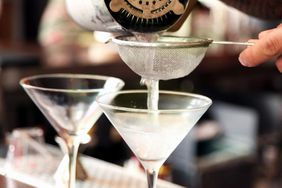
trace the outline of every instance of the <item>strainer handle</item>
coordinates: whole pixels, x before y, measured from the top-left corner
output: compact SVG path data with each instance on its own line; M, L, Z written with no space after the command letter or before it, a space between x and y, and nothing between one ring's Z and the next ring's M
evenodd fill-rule
M214 41L211 43L216 44L231 45L240 45L249 46L253 46L254 44L254 42L242 42L228 41Z

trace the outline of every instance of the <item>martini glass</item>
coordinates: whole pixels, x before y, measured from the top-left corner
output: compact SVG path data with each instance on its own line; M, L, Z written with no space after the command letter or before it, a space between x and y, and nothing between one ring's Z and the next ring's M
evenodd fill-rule
M68 166L68 177L67 188L75 188L75 183L76 161L79 145L82 139L88 132L100 116L102 112L95 100L97 96L105 92L120 90L124 85L124 82L118 78L94 75L74 74L48 74L44 75L40 75L23 78L20 82L21 85L25 90L29 96L56 130L58 134L65 142L68 149L68 155L69 159Z
M147 99L148 91L140 90L133 90L131 91L111 92L97 97L97 101L106 115L139 160L143 166L147 174L148 188L155 188L159 169L168 157L184 138L212 103L210 99L204 96L182 92L162 91L159 92L158 110L152 110L147 108Z

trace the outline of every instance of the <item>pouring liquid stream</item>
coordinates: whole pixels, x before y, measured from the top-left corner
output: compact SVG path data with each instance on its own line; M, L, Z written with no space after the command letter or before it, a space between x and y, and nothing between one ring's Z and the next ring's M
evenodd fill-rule
M140 82L141 84L146 86L148 90L147 104L147 108L151 110L156 111L158 110L159 92L159 82L158 80L154 80L142 78Z
M151 110L157 111L158 110L159 92L159 80L151 78L141 78L140 84L146 86L148 90L147 104L147 108ZM153 33L149 34L141 33L134 33L134 35L137 41L146 42L153 42L157 41L160 36L161 33ZM154 68L154 58L155 52L154 48L148 48L148 53L144 54L145 56L143 57L147 60L146 69L147 72L151 72Z
M146 78L141 78L140 84L146 86L148 90L148 92L147 105L148 109L157 111L158 110L159 96L159 80ZM134 33L134 35L137 41L146 42L153 42L157 41L160 36L160 33L152 33L148 34L144 33ZM146 59L147 63L145 67L147 72L152 72L152 71L154 67L154 54L155 56L154 48L148 48L148 53L144 54L144 58Z

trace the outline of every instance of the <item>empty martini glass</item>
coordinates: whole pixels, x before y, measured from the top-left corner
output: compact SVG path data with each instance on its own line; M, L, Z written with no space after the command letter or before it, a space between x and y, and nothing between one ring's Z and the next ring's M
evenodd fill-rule
M23 78L20 82L21 85L25 90L29 96L56 130L61 138L65 141L68 148L69 164L67 188L74 188L75 186L76 159L80 142L83 136L85 136L100 116L102 112L95 100L97 96L105 92L120 90L124 85L124 82L118 78L103 76L76 74L48 74L44 75L40 75Z
M147 174L148 188L155 188L159 169L168 157L179 144L192 128L212 103L210 99L204 96L182 92L164 91L159 92L158 110L152 110L147 108L147 99L148 91L142 90L133 90L131 91L111 92L97 97L97 101L108 118L142 164ZM110 101L110 103L108 99L114 99Z

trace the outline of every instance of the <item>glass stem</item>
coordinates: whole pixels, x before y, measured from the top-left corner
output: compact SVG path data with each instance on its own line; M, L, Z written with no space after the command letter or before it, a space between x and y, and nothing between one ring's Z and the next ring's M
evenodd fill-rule
M76 167L78 151L80 143L78 142L76 138L72 138L71 141L70 140L68 144L67 142L68 148L68 155L69 159L68 170L69 175L68 182L68 188L75 188L76 176Z
M158 171L160 170L150 169L146 169L146 173L147 177L148 188L156 188L157 181L158 175Z

